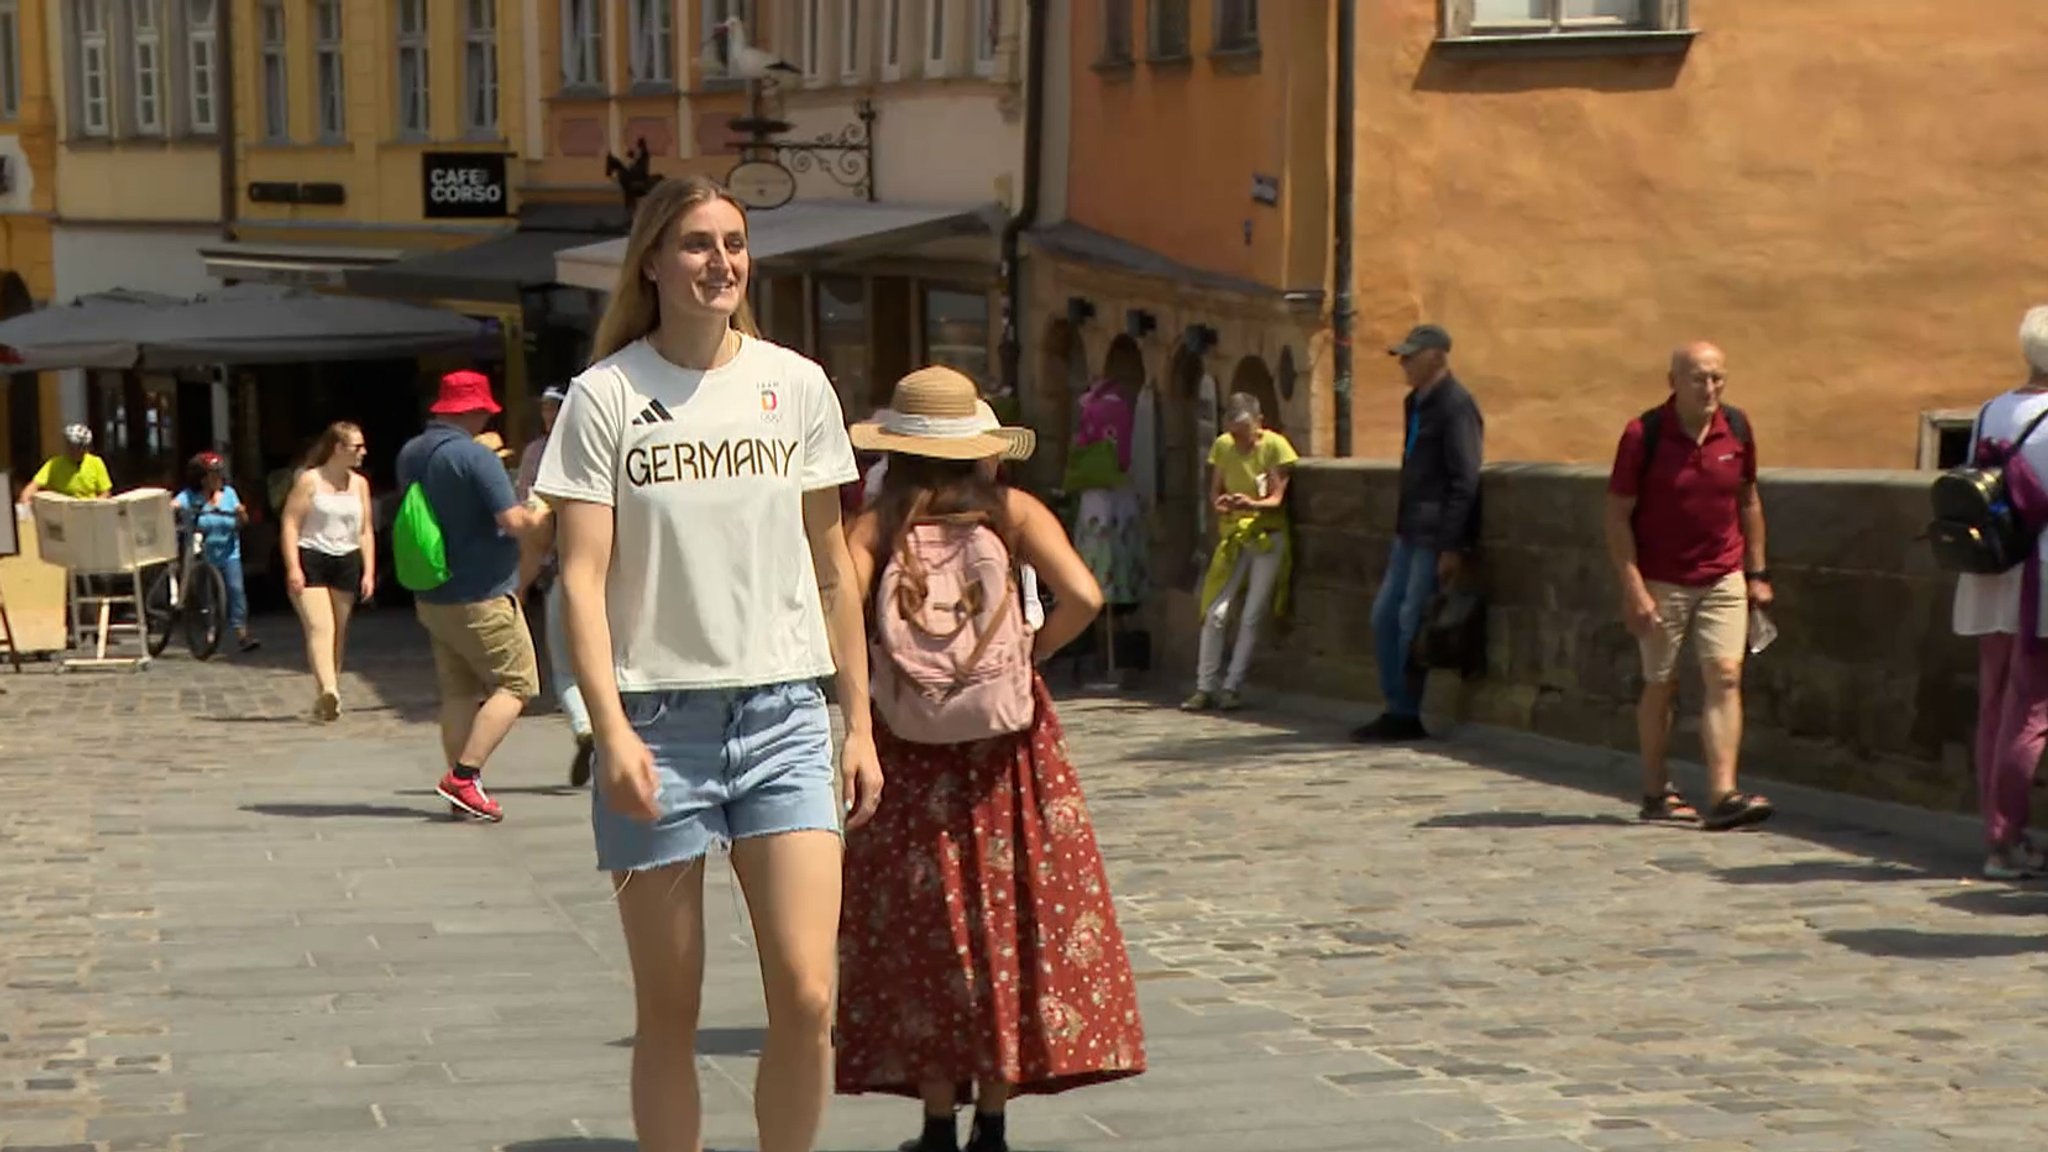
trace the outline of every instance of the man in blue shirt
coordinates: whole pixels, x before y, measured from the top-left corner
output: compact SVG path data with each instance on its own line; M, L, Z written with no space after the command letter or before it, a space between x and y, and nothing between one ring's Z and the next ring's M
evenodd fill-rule
M492 416L502 411L485 375L463 369L443 376L437 400L429 410L436 420L401 448L395 465L401 492L419 482L442 532L449 578L436 588L416 594L416 614L430 637L441 699L440 726L448 770L436 790L456 811L478 820L500 821L501 807L480 786L483 767L540 686L532 640L517 594L521 537L540 528L544 517L519 502L499 456L475 440Z

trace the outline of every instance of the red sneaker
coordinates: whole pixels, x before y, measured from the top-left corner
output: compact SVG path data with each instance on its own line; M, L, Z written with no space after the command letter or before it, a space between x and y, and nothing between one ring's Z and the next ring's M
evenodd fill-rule
M503 820L501 806L485 792L479 779L461 779L451 771L442 778L435 791L461 814L477 820L495 822Z

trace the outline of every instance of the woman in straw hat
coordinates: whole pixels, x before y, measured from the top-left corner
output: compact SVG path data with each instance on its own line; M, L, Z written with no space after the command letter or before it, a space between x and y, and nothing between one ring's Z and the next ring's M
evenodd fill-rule
M597 363L573 380L543 457L534 491L555 504L566 629L575 680L584 693L598 749L592 812L599 868L611 871L634 978L637 1022L631 1085L638 1146L651 1152L692 1152L700 1146L701 1112L694 1051L704 961L703 858L727 847L748 901L762 970L769 1024L755 1093L763 1152L806 1152L814 1146L828 1089L842 860L841 822L854 829L873 815L882 786L869 714L862 611L836 490L856 473L835 391L817 363L755 336L745 303L750 269L746 215L718 185L695 178L664 181L639 202L616 286L595 337ZM831 722L819 679L836 673L847 726L839 761L845 796L834 791Z
M954 1110L972 1094L971 1152L1004 1152L1006 1102L1018 1094L1047 1094L1135 1075L1144 1068L1143 1035L1131 973L1086 807L1048 691L1036 672L1028 672L1031 710L1023 730L962 743L912 742L876 715L876 738L893 798L848 845L848 885L842 914L837 1086L840 1093L889 1093L922 1099L926 1123L913 1152L954 1152L959 1146ZM901 608L873 592L894 564L900 581L912 527L978 517L1004 542L1011 562L1034 565L1055 595L1054 606L1027 641L1035 664L1083 633L1102 607L1101 591L1054 514L1037 500L994 479L998 460L1028 458L1035 443L1029 430L1000 428L965 376L941 367L919 370L898 383L890 408L851 431L858 447L890 453L880 493L849 529L858 588L876 604L874 676L891 676L880 613Z

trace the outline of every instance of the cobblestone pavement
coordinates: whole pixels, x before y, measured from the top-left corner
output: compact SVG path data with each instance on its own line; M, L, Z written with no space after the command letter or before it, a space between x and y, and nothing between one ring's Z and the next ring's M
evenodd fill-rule
M1970 859L1842 822L1839 806L1728 837L1636 826L1610 762L1492 736L1370 755L1339 743L1337 726L1277 717L1190 718L1148 702L1093 697L1064 705L1140 975L1154 1070L1138 1081L1020 1105L1012 1125L1021 1148L1084 1150L1659 1149L1831 1152L2018 1146L2048 1134L2043 894L1966 881ZM311 727L288 621L264 621L271 647L251 660L161 663L146 673L0 674L0 1149L621 1151L632 1147L623 1086L632 1030L622 948L602 880L591 870L584 797L559 786L568 742L557 717L527 719L492 774L509 821L494 828L446 822L435 799L426 660L410 621L393 611L367 619L340 726ZM703 1042L712 1147L752 1148L749 1087L762 1016L736 890L721 874L711 885L712 954ZM837 1100L822 1147L849 1152L893 1148L915 1122L905 1103Z

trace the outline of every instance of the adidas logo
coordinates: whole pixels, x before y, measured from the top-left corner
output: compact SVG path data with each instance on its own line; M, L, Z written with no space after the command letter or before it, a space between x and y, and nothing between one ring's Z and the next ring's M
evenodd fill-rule
M672 422L674 418L670 412L657 400L650 400L648 406L630 422L634 425L650 425L663 422Z

